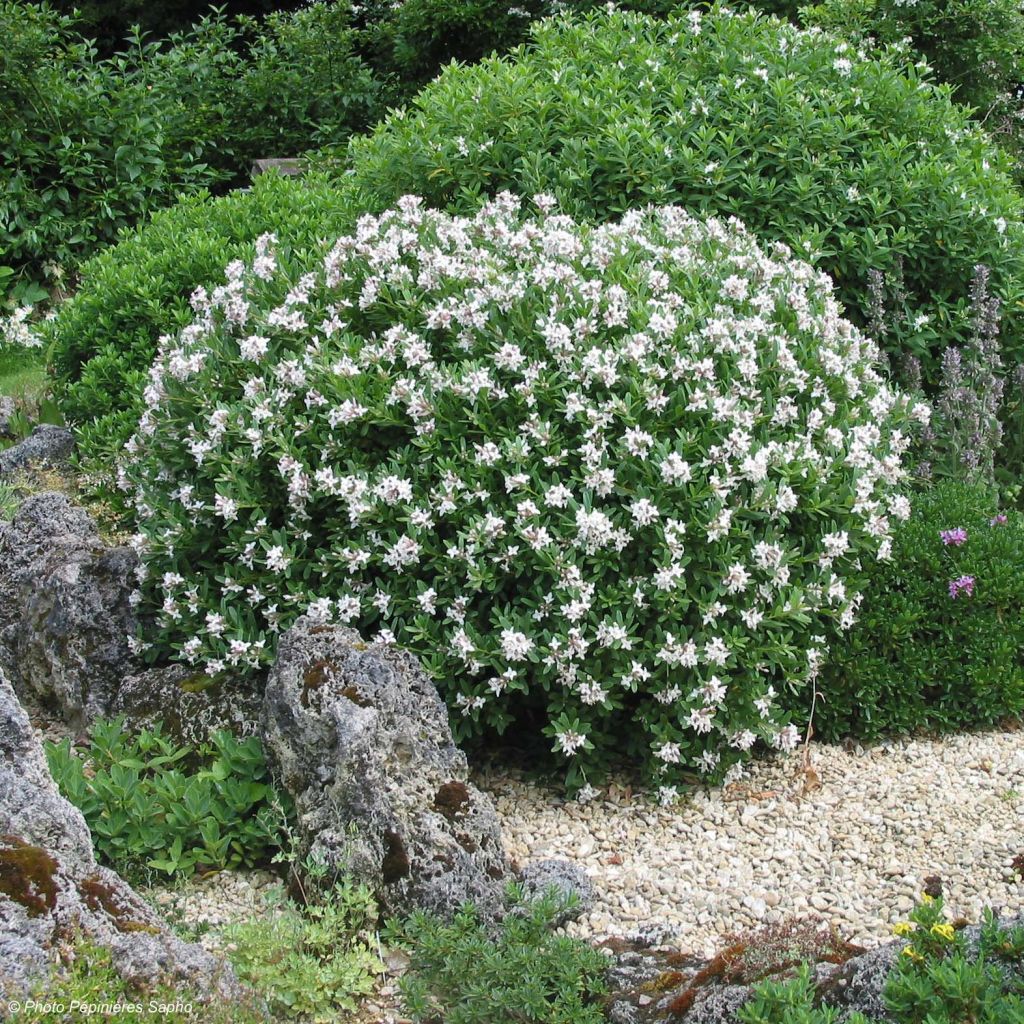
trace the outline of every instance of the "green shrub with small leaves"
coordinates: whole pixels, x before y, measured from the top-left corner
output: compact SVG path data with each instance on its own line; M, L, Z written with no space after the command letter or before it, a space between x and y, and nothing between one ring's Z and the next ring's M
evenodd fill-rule
M386 939L406 949L412 959L409 969L399 983L406 1010L416 1022L444 1020L446 1024L479 1024L483 1022L529 1024L601 1024L606 1019L600 1003L608 961L605 955L579 940L553 934L553 922L566 906L564 900L550 893L505 917L496 936L485 927L471 903L463 906L449 923L423 912L414 912L405 922L389 921ZM522 901L522 890L512 886L509 893L512 901Z
M1009 164L944 88L933 86L925 74L888 50L866 55L833 34L804 30L750 13L736 16L716 8L702 17L698 11L658 19L624 11L558 18L534 25L532 45L472 67L449 67L403 111L394 112L371 136L354 139L349 150L354 176L381 209L406 193L463 213L478 206L481 195L552 193L563 211L578 218L608 220L645 203L682 205L696 215L738 216L757 237L786 242L802 254L817 253L819 266L831 275L851 320L867 322L869 270L888 271L901 256L913 320L884 342L894 354L909 351L922 357L926 379L937 371L938 348L967 335L970 273L979 261L991 267L993 290L1008 302L1003 344L1011 352L1021 351L1023 325L1016 303L1024 292L1019 198L1008 174Z
M1024 12L1016 0L827 0L802 9L801 17L805 24L816 25L859 39L871 38L881 45L895 45L907 40L909 61L925 58L939 81L953 86L955 100L978 109L983 116L1001 96L1013 90L1024 75Z
M891 560L871 565L856 625L833 646L821 676L813 720L816 735L831 742L854 737L870 740L922 729L939 732L990 726L1024 713L1024 514L1016 510L999 513L992 493L984 487L944 481L912 499L911 518L896 530ZM807 690L800 693L797 714L805 718L810 708Z
M316 1024L332 1024L358 1008L360 999L373 993L375 975L383 969L379 959L371 950L378 909L369 889L341 878L322 890L316 900L299 904L285 898L279 889L271 895L265 914L253 920L228 926L222 933L228 955L240 979L252 986L266 1001L275 1019L299 1019Z
M42 323L43 344L49 346L55 395L66 420L78 427L78 450L83 469L102 477L133 430L138 418L144 380L161 336L178 332L194 315L188 299L198 285L223 282L225 268L232 260L251 258L255 240L266 232L276 233L280 245L300 259L317 249L321 239L334 238L355 218L346 193L317 176L288 179L272 173L258 177L250 190L212 199L206 192L183 199L83 266L77 294L59 308L54 319Z
M267 864L281 847L289 808L285 797L274 789L258 738L238 739L225 730L212 733L209 742L195 748L176 744L158 725L133 736L124 731L122 718L93 723L88 747L79 753L68 739L45 745L50 768L62 794L84 813L97 853L104 862L129 878L148 879L152 874L190 876L195 870L249 867Z

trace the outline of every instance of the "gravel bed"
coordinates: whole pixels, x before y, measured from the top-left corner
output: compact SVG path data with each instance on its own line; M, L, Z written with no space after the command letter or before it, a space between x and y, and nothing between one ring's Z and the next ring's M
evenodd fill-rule
M739 783L694 794L667 808L618 788L589 803L579 804L513 774L481 773L475 781L495 799L511 855L521 863L536 857L559 856L581 863L597 888L597 904L588 916L566 927L569 934L590 938L642 934L700 955L714 955L727 935L796 915L816 916L836 924L846 939L870 947L891 938L893 923L906 917L929 874L941 877L950 913L977 920L984 906L1019 911L1024 903L1024 888L1011 863L1024 849L1024 731L956 735L928 741L894 741L863 749L811 743L808 771L801 753L752 763Z

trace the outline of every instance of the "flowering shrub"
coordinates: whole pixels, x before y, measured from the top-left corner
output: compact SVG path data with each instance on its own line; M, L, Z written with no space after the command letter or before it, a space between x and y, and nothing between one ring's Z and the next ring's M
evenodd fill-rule
M137 510L146 604L155 611L154 647L212 672L254 670L271 658L276 634L298 616L355 623L374 642L397 641L419 654L448 697L461 737L539 718L576 784L615 751L643 761L667 791L688 766L714 773L761 740L790 749L798 736L776 711L777 689L815 674L830 623L849 624L857 600L842 578L857 556L887 556L891 523L910 511L899 493L905 418L928 414L891 390L874 370L875 346L841 318L828 279L778 245L764 251L739 223L698 222L676 207L632 213L613 225L593 229L551 212L552 198L539 195L540 219L520 221L515 198L505 193L468 220L428 211L412 196L379 218L367 216L313 268L278 266L272 238L261 239L254 262L229 265L226 285L193 295L196 320L160 348L145 394L147 408L119 472Z
M1008 164L968 116L899 53L862 54L835 35L801 30L768 18L715 11L680 13L663 20L625 12L549 20L533 27L533 45L473 67L448 67L406 110L394 112L371 136L352 139L350 178L374 195L380 210L405 193L421 194L430 205L471 213L482 194L551 192L564 211L578 218L604 220L646 203L679 203L696 214L739 217L760 238L785 241L799 253L817 252L852 320L867 323L869 270L889 271L902 255L911 317L884 341L891 352L913 351L923 360L926 380L935 382L940 348L968 336L968 286L974 265L984 263L992 269L992 288L1006 303L1003 347L1021 353L1022 327L1015 303L1022 295L1020 201L1006 172Z
M834 648L820 680L824 700L818 700L814 715L814 730L825 739L838 740L853 736L871 739L923 729L944 731L993 725L1024 711L1024 519L1019 512L997 513L990 488L946 481L937 484L914 500L914 514L895 534L892 560L872 567L857 624Z
M356 219L345 192L313 174L299 179L269 174L258 176L250 190L213 198L204 193L184 198L85 264L75 296L60 305L53 320L38 325L43 340L50 348L55 393L63 416L76 427L80 466L99 479L112 474L111 463L131 434L141 412L141 393L161 336L179 331L192 318L188 297L198 285L222 283L224 267L234 259L252 257L255 239L271 231L296 255L317 250L318 243L334 237Z

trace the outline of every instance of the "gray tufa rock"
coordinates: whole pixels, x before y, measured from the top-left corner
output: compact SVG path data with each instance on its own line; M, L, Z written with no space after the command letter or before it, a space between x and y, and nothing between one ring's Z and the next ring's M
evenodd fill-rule
M523 888L526 900L531 901L543 896L553 889L562 900L575 895L576 903L556 916L553 924L557 926L586 915L593 909L596 895L593 883L582 867L570 861L559 858L547 858L528 863L521 871L519 880Z
M11 423L11 421L17 411L17 406L13 398L9 396L0 396L0 438L7 439L14 439L15 435Z
M35 693L43 702L57 706L71 726L79 728L108 710L123 678L138 668L128 648L128 635L135 632L136 619L129 600L139 559L129 547L109 547L101 540L90 517L61 493L45 492L25 499L11 522L0 525L0 658L18 689Z
M182 942L171 933L150 908L119 876L95 863L88 827L80 812L59 794L29 721L5 675L0 670L0 993L9 998L21 997L52 971L58 949L78 937L111 950L114 967L130 983L147 988L160 983L184 986L210 999L238 998L243 992L230 967L198 946Z
M17 473L43 467L61 467L67 463L75 447L73 434L66 428L44 424L36 427L30 436L20 443L0 452L0 480L8 479Z
M212 731L224 729L238 736L255 733L259 727L262 697L255 685L241 683L229 677L211 678L184 665L144 670L125 677L121 682L106 712L110 717L123 716L129 729L134 732L160 721L165 732L178 742L195 746L206 741Z
M489 798L468 783L466 758L452 740L446 708L432 683L412 656L396 648L367 647L354 630L300 621L282 637L265 692L262 728L264 747L296 804L301 856L309 855L346 869L373 888L388 914L421 908L449 916L465 901L473 900L485 921L501 917L509 865L502 845L499 822Z

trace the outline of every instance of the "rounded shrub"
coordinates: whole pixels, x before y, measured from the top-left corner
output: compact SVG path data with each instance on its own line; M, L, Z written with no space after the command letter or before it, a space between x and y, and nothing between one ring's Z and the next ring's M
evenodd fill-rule
M533 44L473 67L449 67L403 111L395 112L369 136L354 138L349 149L354 176L382 208L406 193L420 194L432 205L468 213L482 196L508 189L520 195L551 192L564 211L580 219L607 220L643 203L677 203L700 215L737 216L760 238L784 241L802 255L818 253L818 264L832 276L849 317L863 327L869 320L869 270L891 272L902 257L909 317L880 342L890 351L920 356L927 380L936 374L939 349L966 336L970 272L980 262L992 268L993 288L1008 304L1003 344L1014 354L1023 351L1018 301L1022 294L1020 200L1006 172L1007 161L950 96L949 87L936 87L897 53L862 54L823 30L806 31L751 13L736 15L717 11L680 13L663 20L624 11L550 20L535 26Z
M277 259L271 238L261 240L254 263L230 265L225 286L194 295L195 321L162 346L145 391L146 410L118 473L134 504L145 571L144 603L154 614L150 656L174 655L209 672L256 670L273 656L276 634L299 616L352 623L372 642L398 642L419 655L450 701L460 738L518 727L546 735L568 760L573 785L600 772L613 753L633 758L667 789L696 766L712 775L742 757L758 739L789 749L798 737L777 712L778 686L797 685L818 669L830 624L849 622L856 601L843 576L860 555L886 555L891 521L908 511L899 494L906 418L928 413L893 391L875 369L876 347L840 316L828 279L778 244L764 251L737 222L697 221L677 207L635 212L603 228L581 225L561 214L522 220L515 197L505 193L468 220L425 209L415 196L378 218L366 216L316 264Z
M79 428L79 453L84 465L102 473L132 434L139 417L142 386L162 335L175 333L192 319L189 296L198 285L223 282L224 267L234 259L252 256L254 240L266 232L276 232L281 245L293 248L297 256L315 250L320 241L334 237L351 222L346 194L320 177L286 178L270 174L258 177L251 190L212 199L208 194L193 195L164 211L83 266L80 285L74 297L59 307L55 318L40 325L44 344L49 348L55 395L65 419Z
M865 588L858 623L835 645L819 682L823 696L816 704L813 727L819 736L832 741L852 737L870 739L922 730L941 732L992 725L1024 713L1024 518L1019 512L998 513L990 491L976 486L944 481L915 499L913 515L895 532L892 559L874 567ZM801 701L800 714L806 717L806 703Z

